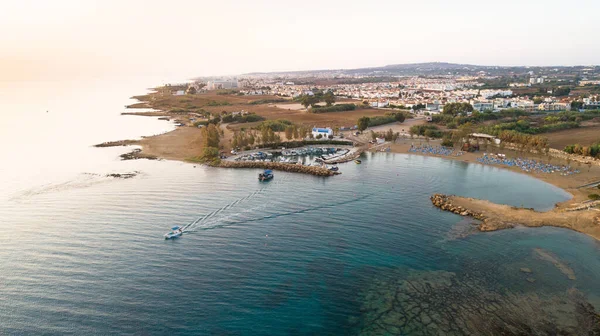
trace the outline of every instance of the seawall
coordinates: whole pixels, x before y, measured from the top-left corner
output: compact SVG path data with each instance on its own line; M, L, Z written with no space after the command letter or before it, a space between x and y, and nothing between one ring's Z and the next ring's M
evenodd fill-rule
M313 166L307 166L295 164L289 164L277 162L248 161L226 161L224 160L215 166L226 168L248 168L269 169L281 171L300 173L309 174L317 176L332 176L340 173L331 171L325 168Z

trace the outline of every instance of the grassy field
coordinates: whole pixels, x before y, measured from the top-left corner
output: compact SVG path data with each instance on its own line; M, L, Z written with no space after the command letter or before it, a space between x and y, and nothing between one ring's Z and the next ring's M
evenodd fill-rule
M363 116L383 116L388 110L364 108L360 107L356 110L350 111L315 114L310 113L303 109L298 109L297 103L257 104L250 104L255 101L279 99L282 97L263 95L257 96L219 95L213 92L199 94L176 96L169 94L152 93L147 95L133 97L141 102L134 104L129 108L152 108L166 112L157 114L166 114L185 123L195 113L207 112L213 114L224 112L231 112L243 110L251 113L255 113L268 119L287 119L298 125L313 126L347 127L356 125L357 120ZM231 125L236 129L242 127L249 128L254 126L258 123L247 123L243 124ZM339 103L358 102L346 99L340 99ZM290 108L286 108L289 104Z
M565 146L573 144L579 144L585 146L589 145L593 143L600 142L600 125L596 125L594 126L588 126L572 129L565 130L544 134L549 140L549 144L551 148L562 150Z

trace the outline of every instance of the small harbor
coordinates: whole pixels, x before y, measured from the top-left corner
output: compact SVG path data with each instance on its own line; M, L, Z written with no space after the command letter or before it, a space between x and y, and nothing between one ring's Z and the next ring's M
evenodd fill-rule
M238 167L243 168L254 168L273 169L287 171L307 173L320 176L329 176L341 173L338 166L335 164L352 161L361 155L362 149L358 147L346 146L327 147L315 146L306 146L302 147L289 149L284 148L276 149L265 149L241 152L222 160L220 166L232 168Z

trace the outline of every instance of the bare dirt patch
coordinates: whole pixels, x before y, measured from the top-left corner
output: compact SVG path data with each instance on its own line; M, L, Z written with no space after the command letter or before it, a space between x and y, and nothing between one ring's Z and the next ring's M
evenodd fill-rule
M587 146L593 143L600 142L600 125L596 125L592 126L589 126L572 129L565 130L549 133L544 136L548 136L550 147L561 150L567 145L576 144Z

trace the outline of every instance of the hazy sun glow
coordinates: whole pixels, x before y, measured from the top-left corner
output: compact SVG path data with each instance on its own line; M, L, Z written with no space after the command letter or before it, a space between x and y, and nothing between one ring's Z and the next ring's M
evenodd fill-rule
M10 0L1 0L0 5L0 80L40 78L63 76L95 76L123 74L145 74L179 76L230 74L256 71L346 68L402 63L434 61L480 64L517 65L567 65L600 63L600 46L596 25L600 2L592 0L575 0L568 2L553 0L486 2L471 0L448 1L444 0L402 1L394 0L346 1L284 1L264 0L176 1Z

